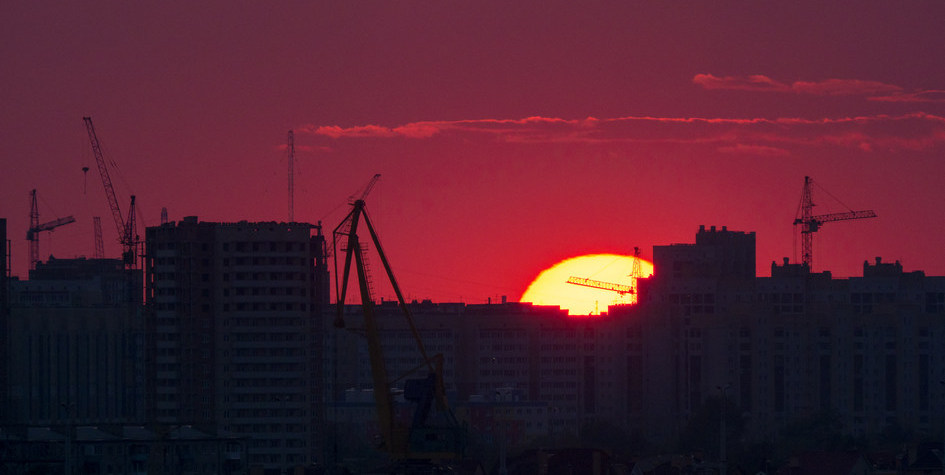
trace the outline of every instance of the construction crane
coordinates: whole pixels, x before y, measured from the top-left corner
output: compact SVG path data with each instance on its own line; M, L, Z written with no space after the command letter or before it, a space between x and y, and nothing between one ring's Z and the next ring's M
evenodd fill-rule
M108 202L122 247L122 260L127 268L137 268L137 248L140 242L140 238L137 234L135 218L135 196L132 195L128 218L126 221L122 216L118 202L109 174L102 150L90 117L83 117L93 152L103 184Z
M355 194L348 197L349 204L353 205L359 200L363 201L366 196L372 191L377 182L381 176L380 174L375 174L363 188L358 198L355 198Z
M813 209L815 205L812 198L812 189L813 181L809 176L805 176L802 196L797 214L793 223L796 228L799 224L802 238L802 264L806 265L808 269L812 269L812 246L813 234L818 231L823 224L829 222L848 220L872 218L877 216L873 210L850 211L818 215L813 215Z
M567 283L577 285L616 292L621 295L632 293L635 293L634 286L607 282L574 276L570 276L567 280Z
M294 158L295 154L294 139L294 131L289 129L287 143L288 167L288 218L289 222L294 222Z
M39 260L39 233L45 231L52 231L56 228L76 221L72 215L63 218L59 218L55 220L40 224L36 193L36 189L31 190L31 201L30 226L27 232L26 238L29 242L30 270L35 270L37 264Z
M634 255L630 277L632 278L630 285L607 282L581 277L571 276L565 281L570 284L615 292L622 297L626 295L631 295L631 303L636 303L637 287L637 280L642 277L640 262L639 263L641 252L639 247L634 247Z
M427 352L372 224L366 212L364 199L373 187L380 175L375 175L358 198L353 201L351 213L334 229L335 267L337 271L338 243L342 242L344 257L343 277L339 284L336 278L337 314L333 324L337 328L345 328L346 324L343 318L346 294L352 260L355 264L359 286L364 323L363 335L366 339L370 358L376 410L383 443L382 448L395 464L431 464L462 457L465 444L465 433L450 409L446 398L443 380L443 355L430 356ZM393 383L405 377L389 380L380 337L363 247L359 240L359 225L362 220L367 228L415 342L422 361L420 368L427 367L427 378L406 379L404 385L404 397L417 405L410 425L395 418L393 396L391 389ZM431 424L433 404L441 415L445 415L446 423L442 425Z
M94 239L94 252L93 257L96 259L104 259L104 246L102 230L101 223L101 218L98 216L93 217Z

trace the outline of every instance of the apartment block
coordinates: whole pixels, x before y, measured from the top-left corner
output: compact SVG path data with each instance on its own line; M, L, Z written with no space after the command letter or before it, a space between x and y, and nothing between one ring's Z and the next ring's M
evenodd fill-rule
M249 465L269 469L284 469L309 465L320 459L323 407L322 318L328 302L328 279L325 242L320 226L304 223L248 222L229 223L201 222L194 216L146 230L146 281L148 353L148 419L164 426L190 425L221 437L245 437Z
M945 347L937 343L945 339L945 277L932 277L877 258L864 262L862 276L835 279L829 272L812 273L806 265L772 262L770 277L756 277L755 233L703 226L697 231L695 242L653 247L655 274L639 283L639 304L612 306L606 314L592 317L574 317L557 308L514 303L488 305L418 302L408 304L424 344L444 354L446 388L456 407L493 401L498 388L507 388L545 411L544 436L579 435L585 427L608 423L655 443L673 443L712 397L736 405L745 427L745 440L777 440L788 425L830 417L847 436L869 436L892 430L933 436L943 431L945 384ZM344 390L371 390L370 363L365 342L356 332L326 329L326 371L330 405L344 401ZM420 365L419 354L397 306L388 302L377 306L381 338L391 379ZM359 307L345 307L349 328L359 329Z
M7 334L5 361L7 369L7 405L6 423L12 425L121 424L141 423L144 419L144 321L141 309L141 272L126 268L118 259L51 259L39 262L26 281L12 280L10 284L9 310L4 329Z

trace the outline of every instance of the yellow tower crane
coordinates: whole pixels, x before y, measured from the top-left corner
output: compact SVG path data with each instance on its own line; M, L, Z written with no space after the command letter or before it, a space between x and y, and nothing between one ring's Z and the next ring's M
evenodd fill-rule
M639 247L634 247L634 252L632 270L630 275L632 279L630 285L600 281L582 277L570 276L566 282L570 284L588 287L603 290L612 291L617 293L621 296L630 295L630 303L637 303L637 280L642 277L642 273L640 263L640 258L641 252Z

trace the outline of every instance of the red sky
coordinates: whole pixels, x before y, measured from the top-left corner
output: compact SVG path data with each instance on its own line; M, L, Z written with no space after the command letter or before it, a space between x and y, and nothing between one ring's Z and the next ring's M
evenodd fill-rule
M943 178L945 143L945 5L941 2L594 2L397 2L225 1L144 3L117 1L58 2L14 0L0 4L0 157L0 217L6 217L13 248L13 274L26 276L29 190L39 189L41 222L72 214L77 222L42 236L41 254L68 257L93 254L92 216L102 216L108 255L117 256L116 236L81 117L91 116L109 157L124 214L129 193L138 196L140 222L155 226L164 206L173 221L189 214L216 221L287 219L286 132L296 129L295 217L334 228L347 212L347 198L378 172L383 176L366 202L404 291L410 298L475 302L506 295L515 300L541 270L562 259L585 253L629 253L637 245L649 259L653 245L692 241L700 223L757 232L759 275L769 275L771 261L795 255L793 222L805 174L852 209L875 209L879 219L826 224L814 239L815 270L831 269L837 276L860 275L864 259L902 260L906 269L945 276ZM818 213L846 210L819 188L814 190Z

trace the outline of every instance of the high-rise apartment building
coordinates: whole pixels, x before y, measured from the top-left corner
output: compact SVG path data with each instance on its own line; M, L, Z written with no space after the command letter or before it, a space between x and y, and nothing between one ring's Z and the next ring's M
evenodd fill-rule
M10 244L7 238L6 231L6 218L0 218L0 253L0 349L5 349L9 337L7 325L8 317L8 297L10 272L9 271L9 258ZM0 358L0 402L8 400L8 363L5 358ZM0 421L5 421L8 416L7 404L0 404Z
M639 283L639 305L611 307L606 315L575 318L553 307L535 307L527 304L473 305L422 302L411 304L416 325L430 352L444 353L446 387L455 405L493 401L497 390L508 388L543 411L546 435L578 434L595 424L611 424L655 443L674 443L706 406L707 400L721 398L738 408L745 441L777 440L790 425L829 418L843 435L859 437L883 433L942 434L945 415L945 384L945 347L936 343L945 339L945 278L904 271L901 264L872 260L864 263L862 276L835 279L829 272L813 273L803 264L772 263L770 278L755 276L755 234L700 226L695 243L654 246L654 276ZM346 332L326 334L330 405L344 400L344 390L371 390L369 359L364 341ZM394 304L377 306L382 343L391 376L418 366L419 356ZM358 307L347 308L348 328L358 328Z
M199 222L195 216L146 230L146 284L148 352L148 419L165 427L191 425L221 436L246 438L249 465L267 468L287 468L307 465L318 460L322 404L322 314L328 302L328 278L325 241L320 226L302 223L250 222L227 223Z
M119 259L59 259L51 258L30 271L29 281L12 280L10 287L9 311L4 329L11 337L6 340L7 389L7 423L19 426L82 424L93 425L116 424L141 424L144 418L144 381L143 376L144 324L141 312L141 275L139 270L126 269Z

